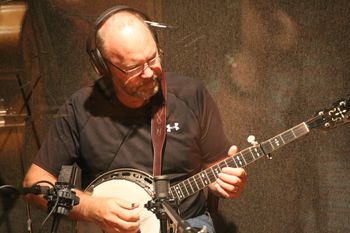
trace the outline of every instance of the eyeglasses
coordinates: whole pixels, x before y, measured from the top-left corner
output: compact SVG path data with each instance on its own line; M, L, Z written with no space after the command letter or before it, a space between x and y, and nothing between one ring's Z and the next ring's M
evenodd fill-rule
M132 76L141 74L147 67L150 67L154 65L159 57L161 57L157 54L152 58L143 64L142 64L130 69L123 69L117 66L107 59L105 57L104 59L110 64L121 72L126 76L130 77Z

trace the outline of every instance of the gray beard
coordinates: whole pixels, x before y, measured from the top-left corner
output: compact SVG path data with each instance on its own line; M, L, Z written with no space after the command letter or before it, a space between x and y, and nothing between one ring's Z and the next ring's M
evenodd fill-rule
M142 92L129 93L129 95L134 97L141 98L144 100L148 100L158 92L160 88L159 89L160 83L160 81L156 75L153 76L153 80L155 83L155 87L154 85L153 91L152 93L148 95L149 94L145 95L147 94Z

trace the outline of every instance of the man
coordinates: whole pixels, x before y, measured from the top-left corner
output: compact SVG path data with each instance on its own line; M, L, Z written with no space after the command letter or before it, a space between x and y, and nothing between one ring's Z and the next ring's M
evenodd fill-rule
M120 168L133 168L152 174L153 170L153 156L150 129L152 106L161 89L160 84L165 75L167 82L167 122L168 130L164 147L162 174L168 174L172 184L185 179L224 158L227 154L232 155L237 152L235 146L230 147L224 135L217 107L208 93L197 81L171 73L163 73L160 61L159 49L154 35L138 13L130 9L116 11L98 26L96 43L108 68L107 77L114 92L111 99L97 84L82 89L73 95L59 111L59 118L54 122L42 147L24 179L24 186L29 186L40 180L45 180L55 183L62 165L76 163L82 168L82 179L84 188L98 176L110 170ZM80 202L70 213L71 218L95 223L106 232L138 232L140 228L139 203L133 203L113 197L109 198L96 197L77 190ZM241 168L223 168L217 181L209 186L210 191L222 198L236 198L243 191L246 181L246 172ZM211 220L206 211L205 197L202 190L184 200L179 207L181 215L193 226L199 228L206 224L210 232L214 232ZM45 208L46 202L39 197L28 195L28 199Z

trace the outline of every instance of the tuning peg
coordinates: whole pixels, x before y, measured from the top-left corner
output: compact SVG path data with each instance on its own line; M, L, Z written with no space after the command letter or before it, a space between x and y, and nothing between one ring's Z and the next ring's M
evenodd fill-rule
M258 141L257 143L256 139L254 135L251 135L247 137L247 139L248 143L249 143L254 146L258 145Z

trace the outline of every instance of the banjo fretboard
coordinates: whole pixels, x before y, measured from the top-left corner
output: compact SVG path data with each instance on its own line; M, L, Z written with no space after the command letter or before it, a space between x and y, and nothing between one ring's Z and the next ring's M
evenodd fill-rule
M235 168L244 167L249 164L265 156L283 146L289 143L306 134L310 131L306 123L304 122L272 138L254 146L249 147L232 156L227 158L216 164L208 168L185 180L174 185L170 189L170 197L176 199L180 201L193 194L205 188L211 183L215 182L223 168L227 167L231 167Z

